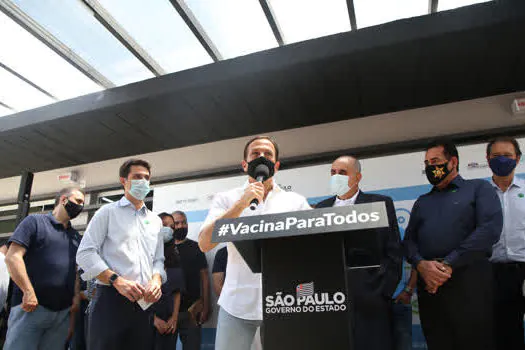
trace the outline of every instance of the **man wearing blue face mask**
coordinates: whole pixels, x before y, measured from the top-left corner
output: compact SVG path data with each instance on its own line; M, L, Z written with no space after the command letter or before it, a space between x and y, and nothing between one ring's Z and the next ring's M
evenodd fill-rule
M502 206L504 221L503 229L499 241L494 245L491 260L493 266L495 307L494 309L496 349L512 350L525 349L523 321L525 310L525 298L523 294L523 286L525 279L525 182L515 176L515 169L521 158L521 151L518 143L514 138L502 137L489 142L486 151L487 160L493 173L491 182L496 190Z
M150 191L150 164L143 160L130 159L121 166L119 171L120 181L124 188L124 196L117 202L105 205L95 213L87 228L77 253L77 262L84 272L82 277L85 281L97 277L96 294L93 299L89 320L90 328L88 346L89 350L146 349L151 347L153 332L151 325L151 310L149 306L161 298L161 284L166 280L164 268L164 242L161 234L162 220L145 206L144 199Z
M400 246L400 235L393 202L390 197L369 193L362 192L359 188L359 183L362 178L360 161L354 157L348 156L342 156L334 161L331 168L330 188L333 196L317 204L315 208L336 207L375 202L384 202L387 210L389 226L385 228L373 229L381 241L381 259L380 266L366 269L358 269L350 270L351 287L354 309L353 329L354 349L359 350L388 350L393 349L394 340L392 332L392 296L401 277L402 257ZM351 242L345 242L347 249L347 262L351 262L357 258L350 252Z

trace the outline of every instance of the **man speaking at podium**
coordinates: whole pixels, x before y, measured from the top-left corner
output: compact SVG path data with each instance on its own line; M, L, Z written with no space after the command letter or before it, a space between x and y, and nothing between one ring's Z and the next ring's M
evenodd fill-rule
M317 204L315 208L335 207L374 202L385 202L389 223L389 227L373 229L378 233L381 247L379 267L363 268L351 270L351 292L354 306L353 310L353 341L355 350L388 350L393 349L394 340L392 334L392 296L401 277L402 259L399 230L394 206L391 198L382 195L363 193L359 188L359 183L362 177L361 172L361 166L359 160L350 156L341 156L333 162L331 169L331 176L330 185L333 196ZM347 245L347 263L352 260Z
M311 209L305 198L295 193L282 190L275 182L273 176L279 169L279 148L274 140L266 136L258 136L248 141L245 146L242 167L249 177L244 186L216 194L207 217L199 235L199 245L202 251L206 252L214 248L218 244L211 242L212 234L215 222L220 219L278 213ZM261 274L252 272L232 243L228 243L228 258L225 282L218 302L220 307L215 345L215 350L249 350L256 332L262 322L262 287Z

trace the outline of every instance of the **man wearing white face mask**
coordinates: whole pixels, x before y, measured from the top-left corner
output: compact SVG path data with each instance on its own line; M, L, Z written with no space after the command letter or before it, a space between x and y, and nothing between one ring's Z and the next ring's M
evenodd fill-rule
M161 285L166 279L164 268L164 241L161 233L162 221L145 206L144 199L150 191L150 164L143 160L130 159L121 166L119 171L120 181L124 188L125 194L119 201L104 206L95 213L87 228L77 253L77 262L84 272L82 278L86 280L97 278L96 294L93 299L89 320L90 328L88 346L89 350L140 349L150 348L153 334L150 304L158 301L161 296Z
M342 156L334 161L331 168L331 174L330 185L333 196L317 204L315 208L336 207L375 202L385 202L390 227L374 229L370 229L370 234L374 233L380 238L381 252L381 259L379 267L349 270L349 274L353 304L353 332L354 350L388 350L393 349L392 318L392 296L395 291L401 276L402 258L399 229L392 199L386 196L362 192L359 188L359 183L362 178L360 161L350 156ZM347 263L364 257L357 257L351 253L351 243L347 240L346 247Z

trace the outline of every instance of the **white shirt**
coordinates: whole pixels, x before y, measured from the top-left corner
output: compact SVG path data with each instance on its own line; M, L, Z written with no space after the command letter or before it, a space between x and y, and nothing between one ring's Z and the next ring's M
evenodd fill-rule
M149 282L154 274L159 273L165 282L166 278L164 267L164 249L163 238L160 232L162 225L162 220L143 205L138 211L127 198L123 197L117 202L108 204L99 209L89 223L79 246L76 259L78 264L84 271L82 278L86 281L94 278L102 272L109 268L124 278L145 285Z
M230 314L241 319L252 320L262 320L262 287L261 274L252 272L238 251L232 243L227 243L228 257L225 282L218 302L221 307ZM287 192L274 185L273 191L269 192L265 201L254 210L247 208L241 213L241 217L312 209L304 197L292 192ZM204 225L208 225L232 207L242 196L247 185L224 192L216 194L213 201Z
M493 253L491 259L494 262L512 262L514 261L525 262L525 182L515 176L512 183L504 193L491 179L492 184L495 188L501 203L503 212L503 229L499 241L493 247Z
M355 194L355 195L348 199L343 200L336 197L333 207L339 207L353 205L355 204L356 199L360 192L360 190L358 190Z
M5 262L5 255L1 253L0 254L0 310L3 309L6 303L8 291L9 280L10 278L6 263Z

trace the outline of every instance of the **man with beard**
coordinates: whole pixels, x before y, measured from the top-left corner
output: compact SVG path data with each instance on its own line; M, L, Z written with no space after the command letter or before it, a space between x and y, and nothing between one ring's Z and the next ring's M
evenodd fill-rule
M205 323L208 318L210 301L209 297L210 293L210 286L208 272L208 266L206 258L199 248L197 242L187 238L188 230L188 224L186 214L181 211L176 211L171 214L174 220L173 228L174 232L175 244L179 252L181 265L184 276L186 289L181 296L181 302L178 321L178 327L177 331L180 335L182 345L184 350L199 350L201 343L201 325Z
M34 214L27 217L20 223L9 240L10 245L5 260L14 284L12 299L12 308L9 316L7 336L3 349L59 349L64 347L68 333L71 306L78 310L80 301L77 288L75 288L76 272L75 256L80 242L80 235L71 225L71 220L78 216L83 209L84 193L78 188L65 188L57 194L53 211L48 214Z
M206 252L214 248L217 244L211 242L212 234L215 223L219 219L240 217L311 209L305 198L295 193L282 190L275 181L273 177L280 167L278 144L271 138L267 136L257 136L246 143L244 150L244 158L241 163L244 171L248 176L246 183L242 186L228 191L216 194L207 217L199 235L199 245L202 251ZM262 289L261 274L252 272L238 251L232 243L228 243L228 258L225 282L219 300L220 307L215 346L215 350L245 350L250 348L257 330L262 325ZM270 169L268 178L261 183L255 179L255 168L262 163ZM254 211L249 207L253 199L258 199L258 204Z
M418 298L421 324L429 350L459 350L464 349L493 350L493 321L492 272L489 260L492 250L492 245L499 240L503 224L502 209L496 192L490 183L482 179L466 180L459 175L459 157L457 149L454 144L445 141L430 144L426 149L424 165L427 179L434 186L430 192L419 197L414 204L403 242L407 259L418 272Z

